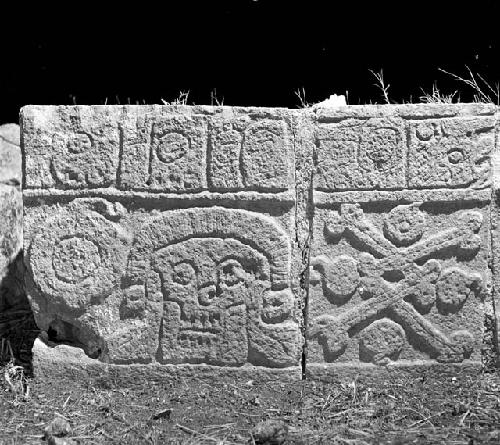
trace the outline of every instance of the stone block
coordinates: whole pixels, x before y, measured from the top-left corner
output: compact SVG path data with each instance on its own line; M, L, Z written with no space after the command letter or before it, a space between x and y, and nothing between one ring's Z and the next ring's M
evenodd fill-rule
M59 154L68 165L79 164L67 152L41 150L39 135L60 125L61 115L77 115L81 118L70 122L62 134L74 134L81 128L89 129L103 117L116 116L109 120L110 138L101 147L109 158L109 182L102 182L96 190L89 183L37 182L35 166L28 170L27 181L31 186L24 191L24 240L28 273L26 284L36 321L48 342L65 342L83 349L89 358L110 364L193 365L239 368L246 365L267 369L286 368L299 377L302 348L301 319L298 297L298 278L292 273L301 259L295 241L295 203L292 178L293 157L288 156L292 149L292 113L259 110L175 107L114 107L109 111L96 107L47 108L46 117L42 107L29 107L22 112L29 125L23 127L26 134L25 156L27 165L42 166ZM89 157L85 166L90 172L101 161ZM103 134L97 127L92 134ZM86 151L74 148L80 154Z
M9 184L17 186L21 184L22 169L21 164L20 133L20 127L16 124L5 124L0 126L0 183Z
M315 190L326 191L367 190L393 190L435 188L488 188L491 177L491 155L495 144L494 129L495 125L494 106L469 104L465 105L416 105L339 107L335 109L319 109L316 113L317 128L315 156L316 160Z
M362 369L369 373L388 368L478 368L498 352L498 339L490 340L493 321L498 318L498 223L496 107L483 104L426 104L422 105L317 107L303 110L194 106L27 107L21 111L25 170L24 235L27 292L44 342L81 348L92 365L109 365L118 371L130 363L165 375L177 369L250 372L298 376L304 368L310 376Z

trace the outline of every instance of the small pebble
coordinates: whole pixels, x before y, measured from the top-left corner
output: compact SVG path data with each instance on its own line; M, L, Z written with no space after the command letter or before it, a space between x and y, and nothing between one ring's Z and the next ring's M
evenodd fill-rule
M71 427L68 421L62 417L56 416L45 429L45 436L48 437L53 436L58 437L62 437L67 435L71 433Z
M256 445L279 445L284 443L287 437L288 433L288 426L282 421L270 420L259 422L251 431L251 434Z

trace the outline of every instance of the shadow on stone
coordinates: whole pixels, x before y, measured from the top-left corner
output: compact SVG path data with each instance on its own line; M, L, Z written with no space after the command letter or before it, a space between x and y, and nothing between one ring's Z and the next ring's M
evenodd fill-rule
M28 373L32 373L32 349L35 338L39 335L39 330L35 322L32 310L28 301L24 287L24 273L25 269L23 261L23 251L20 251L16 258L9 266L6 274L0 282L0 341L1 345L0 358L0 365L4 364L13 358L16 365L22 365Z

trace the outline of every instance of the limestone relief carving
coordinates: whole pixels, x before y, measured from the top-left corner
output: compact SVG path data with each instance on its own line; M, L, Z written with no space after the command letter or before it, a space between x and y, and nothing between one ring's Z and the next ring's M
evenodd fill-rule
M117 109L101 107L59 107L45 108L33 107L24 117L25 138L23 142L27 155L25 160L26 176L26 187L52 188L52 187L72 189L106 187L111 186L115 181L119 150L119 132L117 118Z
M404 345L410 341L413 348L421 349L429 356L441 362L460 362L470 356L477 342L477 334L448 322L446 330L431 319L448 320L460 312L465 303L479 303L487 291L487 284L481 275L460 262L461 258L472 259L481 248L482 240L478 233L483 223L483 215L474 209L457 212L455 226L432 232L426 224L426 213L420 209L421 203L395 206L383 219L382 229L373 224L358 204L343 204L339 212L333 210L325 224L325 234L333 245L342 238L356 249L357 253L337 255L319 255L312 259L311 284L321 288L325 298L338 308L335 312L315 316L310 319L309 337L322 343L328 361L335 360L344 353L352 336L357 335L360 360L383 364L396 359ZM441 259L453 257L456 266L443 267ZM350 300L357 300L354 304L346 305Z
M204 114L190 113L185 110L163 116L148 114L128 115L120 124L122 146L118 179L118 187L173 192L194 192L207 189L216 190L264 190L269 191L286 190L289 186L291 164L290 155L292 144L290 132L285 121L281 119L249 119L246 115L227 117L217 116L210 118Z
M157 358L161 363L205 363L219 365L241 365L245 363L275 367L292 366L298 362L298 326L293 315L294 299L289 286L289 263L290 249L287 235L270 219L250 212L213 207L168 211L155 218L139 231L131 252L124 283L121 318L131 320L151 319L149 312L160 305L162 312L158 327L160 340Z
M405 181L405 170L404 166L405 156L404 124L402 120L384 119L372 119L367 122L352 122L324 125L319 126L316 137L317 153L317 173L315 179L316 190L345 190L361 188L368 189L382 189L403 188Z
M409 187L448 187L471 186L475 188L482 188L488 185L490 169L490 158L494 143L494 121L490 118L469 118L465 119L450 119L428 120L420 122L411 122L409 134Z
M120 266L126 254L128 236L122 228L114 222L126 211L118 204L112 204L104 200L95 199L91 200L77 199L67 206L59 207L55 213L45 220L33 238L28 253L34 282L44 296L50 299L51 304L58 305L65 311L81 313L90 305L102 303L117 284L121 271Z

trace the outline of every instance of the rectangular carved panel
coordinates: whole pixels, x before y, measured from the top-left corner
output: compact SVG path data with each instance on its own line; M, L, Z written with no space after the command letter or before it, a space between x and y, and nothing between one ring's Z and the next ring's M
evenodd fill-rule
M494 117L468 117L448 119L432 119L421 121L409 121L409 188L446 187L466 187L483 188L488 185L490 180L491 156L494 146Z
M23 108L21 119L22 127L22 142L25 152L25 169L24 188L57 188L72 189L110 187L114 185L119 161L120 134L119 129L120 108L100 106L90 107L53 107L32 106Z
M42 107L24 109L25 157L30 166L26 182L31 186L24 191L24 241L28 273L26 285L37 323L49 339L81 347L90 358L114 364L205 365L230 367L257 366L269 369L290 368L293 374L299 376L302 341L298 278L300 256L295 243L295 198L293 178L293 112L199 107L112 107L112 111L89 107L48 108L46 116ZM53 166L63 163L85 171L82 181L56 180ZM39 145L59 134L65 139L84 130L95 144L90 146L79 136L64 145ZM101 147L115 169L99 170L100 160L95 150ZM49 164L47 180L36 179L36 171ZM110 181L88 182L94 170ZM99 130L99 120L114 115L108 126Z
M337 123L319 124L316 139L317 148L316 152L317 168L315 179L315 187L319 190L386 189L404 188L405 184L406 162L406 137L403 119L387 119L373 118L366 120L356 120L350 119Z
M310 364L320 363L361 365L366 364L386 365L391 364L480 362L483 337L485 304L489 304L491 280L488 264L490 253L489 212L489 197L481 194L477 201L471 194L468 201L456 199L449 193L447 201L433 201L431 193L399 200L372 201L368 195L354 195L335 202L335 196L315 208L314 237L311 255L308 325L308 355Z
M197 106L25 107L21 114L24 167L24 238L27 290L38 324L47 337L83 348L89 357L114 364L203 365L233 368L292 369L295 376L302 370L354 368L373 369L382 366L477 365L496 344L485 344L498 300L490 285L498 282L497 237L497 204L491 205L491 195L498 186L494 107L485 104L315 107L303 110Z

